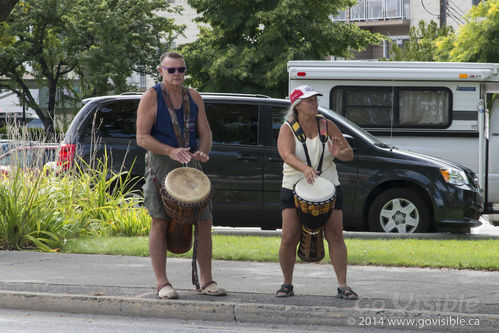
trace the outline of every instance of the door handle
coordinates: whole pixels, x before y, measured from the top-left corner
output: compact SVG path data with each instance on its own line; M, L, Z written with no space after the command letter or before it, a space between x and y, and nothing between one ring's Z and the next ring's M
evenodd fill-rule
M283 160L279 157L274 157L270 156L269 158L268 156L268 161L273 162L283 162Z
M239 155L238 154L237 159L240 160L257 161L258 159L258 157L257 156L249 155Z

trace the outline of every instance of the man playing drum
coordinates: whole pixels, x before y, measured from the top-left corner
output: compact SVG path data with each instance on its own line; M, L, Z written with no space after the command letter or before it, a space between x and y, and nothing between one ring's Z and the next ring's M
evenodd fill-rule
M158 297L171 299L179 297L169 281L166 273L167 233L169 218L164 209L161 198L153 181L154 175L161 180L165 178L169 171L187 164L191 167L202 170L201 163L208 161L211 148L211 130L205 112L204 103L200 94L195 90L183 87L186 67L184 59L180 54L173 52L164 54L161 58L158 70L162 77L162 83L156 85L145 92L141 99L137 112L137 144L148 151L145 176L146 180L144 187L144 203L152 219L149 240L150 257L157 282ZM213 281L211 272L212 246L211 230L212 224L211 203L200 214L197 221L199 238L197 262L199 267L200 283L199 293L220 296L228 294ZM179 144L184 139L188 147Z
M357 295L347 284L347 250L343 237L343 216L342 207L343 197L334 160L336 158L343 161L353 160L353 150L338 128L329 120L318 120L318 105L317 96L323 96L308 86L299 86L290 93L291 106L286 117L288 121L281 126L278 139L278 151L284 162L283 169L283 179L281 195L282 227L282 237L279 252L279 259L284 280L280 289L276 292L276 296L283 297L294 295L292 282L294 266L296 261L296 249L301 237L302 223L298 218L293 195L293 186L304 178L309 184L313 184L319 175L318 169L322 170L320 176L330 181L336 188L336 202L331 214L324 226L324 235L328 243L329 252L339 285L337 289L337 297L348 299L357 299ZM303 131L306 140L300 141L295 134L294 126L290 125L296 120ZM326 136L327 143L325 147L321 141L320 122L324 122L323 136Z

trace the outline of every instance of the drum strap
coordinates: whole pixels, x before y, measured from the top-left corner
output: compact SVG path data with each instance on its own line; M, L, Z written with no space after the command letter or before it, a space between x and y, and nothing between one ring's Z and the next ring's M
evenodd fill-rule
M183 100L183 109L184 131L182 136L180 128L173 103L169 94L166 88L162 82L161 85L161 89L164 101L166 103L170 116L173 126L177 141L179 147L189 147L189 138L190 116L190 108L188 88L182 86Z
M327 120L322 115L318 115L316 119L317 119L317 124L322 145L322 152L317 171L321 175L325 147L325 143L326 143L328 139L327 128ZM303 146L308 166L312 166L306 143L306 136L297 119L292 120L288 122L293 130L295 135L302 144Z

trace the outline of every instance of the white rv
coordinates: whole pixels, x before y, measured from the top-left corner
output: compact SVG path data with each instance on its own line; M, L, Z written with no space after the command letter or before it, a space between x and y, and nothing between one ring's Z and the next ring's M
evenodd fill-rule
M458 162L470 168L477 174L486 204L484 213L499 213L499 98L495 99L493 106L488 109L486 103L488 94L499 93L499 63L451 63L417 62L363 61L289 61L288 65L289 79L289 91L302 84L307 84L324 95L319 100L320 105L331 109L343 115L387 143L400 148L435 156Z

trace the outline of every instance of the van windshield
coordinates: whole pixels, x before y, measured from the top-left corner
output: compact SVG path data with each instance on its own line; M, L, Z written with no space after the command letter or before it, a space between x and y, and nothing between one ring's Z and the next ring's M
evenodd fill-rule
M320 113L327 114L332 118L342 123L346 127L347 127L353 131L359 136L365 140L379 147L388 146L383 143L377 138L360 127L356 124L334 111L323 107L319 107Z

